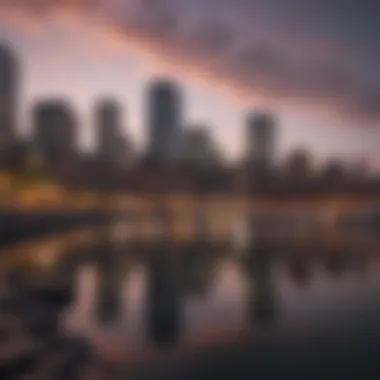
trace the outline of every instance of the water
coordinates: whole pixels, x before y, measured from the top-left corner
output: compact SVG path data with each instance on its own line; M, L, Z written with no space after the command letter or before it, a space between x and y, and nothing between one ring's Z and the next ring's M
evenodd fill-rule
M334 244L329 250L313 249L312 245L293 245L293 249L274 247L267 241L252 250L240 246L238 250L247 249L244 254L233 249L217 248L206 242L192 242L186 245L176 246L165 240L145 246L131 243L119 227L115 238L106 231L87 231L74 236L64 236L42 241L7 253L12 259L9 264L5 258L1 264L4 272L18 273L18 280L27 289L51 289L66 296L68 301L60 315L61 326L72 334L83 336L98 350L110 354L110 346L114 349L112 355L120 354L124 359L128 353L168 347L208 344L243 331L255 331L299 325L305 322L327 320L351 311L380 294L380 263L373 247L345 245ZM14 260L16 254L20 259Z

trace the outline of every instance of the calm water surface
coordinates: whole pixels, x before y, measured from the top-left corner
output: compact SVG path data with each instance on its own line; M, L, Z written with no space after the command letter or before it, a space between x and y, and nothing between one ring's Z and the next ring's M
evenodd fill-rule
M73 296L70 304L62 315L62 325L73 333L83 335L96 344L107 341L118 342L142 349L155 340L170 339L180 344L214 339L218 336L243 329L264 328L268 325L274 328L312 320L328 319L341 313L348 313L362 302L380 294L380 263L376 252L364 246L353 253L340 250L338 258L328 252L316 252L306 248L295 254L291 251L284 252L267 250L263 260L249 260L251 254L242 251L207 249L177 250L169 256L157 246L154 253L132 251L127 240L119 237L117 243L105 238L97 231L86 237L59 237L29 245L10 253L13 259L10 264L3 260L2 266L6 271L11 267L24 275L29 286L58 287L72 291ZM13 260L18 254L20 260Z

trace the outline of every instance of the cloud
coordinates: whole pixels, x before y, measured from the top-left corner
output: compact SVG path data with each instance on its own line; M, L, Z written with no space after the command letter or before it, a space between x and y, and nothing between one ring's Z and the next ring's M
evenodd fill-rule
M115 33L120 33L140 47L153 52L161 59L173 62L191 72L198 72L216 82L226 84L247 97L260 95L264 98L275 99L280 104L284 102L329 108L342 115L357 116L373 121L380 119L380 76L378 68L380 63L380 25L378 18L380 3L376 0L250 0L58 0L0 0L0 5L16 4L37 15L55 9L67 9L97 18L108 24Z

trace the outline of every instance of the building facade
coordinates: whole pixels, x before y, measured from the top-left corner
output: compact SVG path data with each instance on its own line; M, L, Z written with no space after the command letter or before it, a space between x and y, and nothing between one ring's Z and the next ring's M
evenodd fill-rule
M42 101L36 105L33 114L34 120L33 124L34 134L34 143L35 149L44 164L58 164L72 159L75 155L77 148L77 121L73 110L67 102L60 100L49 100Z
M181 149L180 145L181 137L181 127L182 123L181 116L181 102L179 90L173 83L166 81L157 81L152 84L149 90L148 101L148 133L149 137L148 146L148 156L157 161L168 162L172 162L179 158Z
M0 44L0 151L3 151L10 147L14 142L16 137L16 120L18 96L18 69L19 69L17 60L12 51L6 46Z
M110 99L102 99L96 104L95 111L95 116L97 148L97 156L108 162L117 164L122 162L127 159L128 153L128 141L123 133L122 124L122 107L116 100Z
M272 170L273 166L275 143L275 120L271 115L264 113L256 113L254 114L250 114L247 119L247 151L246 162L251 170L252 169L257 177L268 176Z
M183 161L197 166L212 166L221 163L221 156L219 150L216 145L208 128L202 125L197 125L187 128L183 133L182 146L182 152L181 156Z

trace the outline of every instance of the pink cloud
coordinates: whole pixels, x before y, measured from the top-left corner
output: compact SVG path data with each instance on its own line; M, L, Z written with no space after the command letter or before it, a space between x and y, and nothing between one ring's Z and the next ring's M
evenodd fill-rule
M133 48L158 60L176 66L180 71L229 88L247 99L258 97L279 103L305 104L310 107L332 108L341 115L356 115L368 120L378 120L380 116L380 77L377 73L380 60L380 47L377 41L380 33L380 27L375 14L380 10L373 0L363 0L359 5L353 0L264 0L141 0L39 0L17 1L11 2L37 15L59 9L69 26L78 22L87 23L86 18L96 19L110 28L108 42L114 49L122 48L124 39L128 48ZM9 5L9 1L0 0L0 5Z

